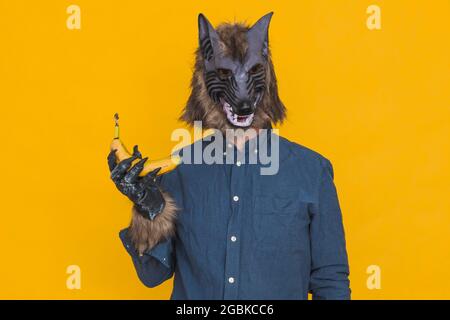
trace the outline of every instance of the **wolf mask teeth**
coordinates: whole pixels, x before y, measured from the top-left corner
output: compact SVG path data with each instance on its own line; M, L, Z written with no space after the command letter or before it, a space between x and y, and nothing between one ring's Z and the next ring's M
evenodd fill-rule
M266 77L268 58L268 27L273 13L269 13L258 20L246 33L246 50L245 55L234 57L227 54L227 49L214 28L204 15L200 14L198 18L200 51L204 61L204 75L207 92L210 98L217 104L221 106L229 122L235 127L247 127L252 124L256 109L263 98L266 87Z
M232 108L228 103L224 101L223 104L223 109L226 115L229 122L238 127L246 127L250 126L252 122L254 117L254 113L247 115L240 116L233 112Z

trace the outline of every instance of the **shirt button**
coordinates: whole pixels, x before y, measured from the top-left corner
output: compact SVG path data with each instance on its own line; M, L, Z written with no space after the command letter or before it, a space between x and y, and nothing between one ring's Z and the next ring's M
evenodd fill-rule
M234 196L233 199L235 202L239 201L239 197L238 196Z
M230 238L232 242L236 242L237 239L236 236L231 236L231 238Z
M238 160L236 164L239 168L240 167L242 163L239 161Z
M234 283L235 280L234 277L229 277L228 280L229 283Z

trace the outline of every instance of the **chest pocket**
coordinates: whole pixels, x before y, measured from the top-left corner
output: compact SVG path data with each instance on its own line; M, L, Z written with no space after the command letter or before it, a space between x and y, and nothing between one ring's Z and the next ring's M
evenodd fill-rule
M254 237L257 245L255 249L259 251L271 252L282 251L298 251L301 246L305 244L307 240L310 221L308 211L308 202L302 200L298 194L291 194L275 195L277 194L265 195L259 194L254 197L253 210L253 216L252 214Z
M296 194L292 194L290 195L258 195L254 197L254 213L263 215L264 214L275 214L279 215L295 213L301 213L302 209L306 208L302 205L307 203L306 202L302 202Z

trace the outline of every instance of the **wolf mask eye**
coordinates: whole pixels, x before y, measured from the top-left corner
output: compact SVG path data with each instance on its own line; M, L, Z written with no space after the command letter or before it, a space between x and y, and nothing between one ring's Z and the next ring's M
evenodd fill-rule
M232 71L229 69L222 68L218 68L217 71L218 76L222 79L227 79L232 75Z
M253 66L252 67L248 72L249 74L254 75L259 73L263 71L263 65L258 63Z

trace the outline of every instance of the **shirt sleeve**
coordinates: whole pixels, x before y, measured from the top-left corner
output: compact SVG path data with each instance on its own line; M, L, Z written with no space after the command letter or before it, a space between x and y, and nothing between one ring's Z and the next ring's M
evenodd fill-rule
M310 284L309 288L313 299L317 300L322 299L336 299L343 300L350 299L351 293L348 280L349 270L344 231L341 212L337 194L333 179L334 177L332 165L328 159L323 158L322 161L321 175L317 203L312 206L312 220L310 225L311 257L312 261L311 266Z
M142 256L140 256L134 247L128 234L128 228L127 228L120 231L119 236L125 248L131 257L138 276L142 283L148 287L155 287L167 280L171 278L174 272L175 264L175 246L176 236L172 237L158 244L152 248L144 252ZM175 200L178 207L181 203L180 192L180 185L178 175L175 170L166 174L158 176L158 182L163 190L167 191Z
M169 239L156 245L151 249L146 251L142 256L138 254L131 242L131 241L128 235L128 228L121 230L119 236L125 248L131 257L138 276L142 283L148 287L155 287L172 277L174 270L174 248L173 239Z

